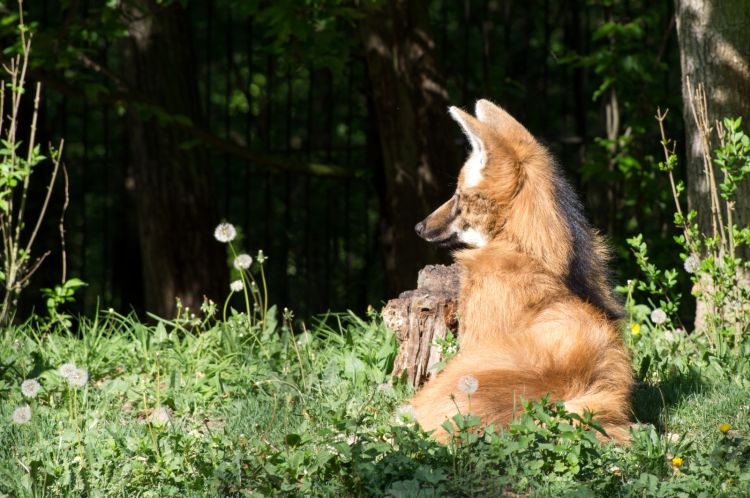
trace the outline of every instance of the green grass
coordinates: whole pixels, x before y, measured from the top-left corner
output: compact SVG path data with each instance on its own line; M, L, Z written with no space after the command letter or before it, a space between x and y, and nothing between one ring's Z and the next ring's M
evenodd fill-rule
M560 405L545 403L529 404L524 415L507 430L478 431L474 417L461 415L455 422L464 429L449 446L442 446L394 415L411 393L397 381L392 388L386 383L398 347L394 335L383 327L377 316L329 315L308 329L277 322L273 310L264 328L236 313L224 322L208 320L196 325L184 319L150 326L112 312L78 322L76 335L37 318L4 331L0 341L0 494L13 496L495 496L510 490L529 495L626 496L736 496L750 493L747 434L750 429L750 361L743 352L716 357L690 337L670 342L659 328L645 325L639 336L629 336L641 382L634 396L634 417L643 423L629 448L603 444ZM56 369L68 361L89 372L89 380L84 388L72 388ZM37 377L43 388L34 399L25 399L19 388L22 380ZM33 410L29 423L12 423L12 411L27 402ZM718 430L721 423L732 424L727 435ZM674 456L684 460L679 469L673 462Z

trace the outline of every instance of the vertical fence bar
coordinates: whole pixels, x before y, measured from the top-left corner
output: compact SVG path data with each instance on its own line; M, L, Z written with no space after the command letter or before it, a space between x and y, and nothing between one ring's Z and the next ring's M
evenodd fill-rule
M230 133L231 129L230 112L230 107L232 95L232 75L233 63L232 59L233 49L232 36L231 7L227 7L226 10L225 41L224 39L226 66L225 72L224 127L224 134L227 139L231 139ZM235 183L231 181L231 159L229 154L223 153L223 160L224 192L224 211L228 216L230 212L230 203L232 195L232 190L231 186Z
M284 258L283 264L281 266L283 270L281 279L282 293L282 304L290 306L293 304L289 301L290 290L289 279L290 281L289 261L291 246L289 242L293 232L292 227L292 216L290 207L292 202L291 197L291 175L288 173L284 173L283 178L284 185L283 196L284 200L283 211L283 226L281 232L281 252L280 256ZM293 96L291 66L287 63L286 74L286 95L285 110L284 133L284 144L282 148L287 154L291 153L290 145L291 137L292 115L292 104Z
M303 200L305 208L304 220L304 244L306 249L304 253L305 283L305 292L307 305L311 310L314 306L314 294L313 277L316 273L314 266L314 250L311 244L311 226L312 210L310 193L311 187L311 179L309 175L305 175L303 182ZM306 124L306 157L309 161L312 156L312 152L314 132L313 126L314 74L313 68L310 66L307 71L308 82L306 104L307 109Z
M351 180L347 178L344 182L344 189L345 193L344 198L344 238L345 242L344 249L345 266L344 295L349 297L351 294L350 289L352 266L351 247L352 249L351 237L352 237L350 228L351 224L350 218L351 200ZM351 168L353 109L353 70L351 66L347 69L347 99L346 122L346 139L344 164L347 168Z
M250 235L250 222L251 218L250 209L250 194L252 171L252 165L248 162L243 162L243 175L244 188L243 203L243 225L246 234ZM253 18L249 17L246 21L246 51L248 76L247 85L252 84L253 76L253 64L254 46L253 39L254 31L253 27L254 25ZM253 95L249 88L244 89L248 103L248 109L245 120L245 131L246 143L248 147L252 147L253 102Z

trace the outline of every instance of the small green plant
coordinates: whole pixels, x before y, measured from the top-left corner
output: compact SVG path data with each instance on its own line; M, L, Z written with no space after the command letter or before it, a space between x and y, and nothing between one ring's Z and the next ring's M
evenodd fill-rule
M46 305L48 316L52 323L59 323L68 330L72 325L71 316L60 311L60 306L66 303L75 302L75 292L88 284L77 278L71 278L52 288L45 288L41 289L42 295L46 297Z
M36 126L41 95L41 85L36 83L30 127L26 137L19 128L19 111L27 89L27 71L29 67L32 34L23 21L23 4L19 1L19 40L17 53L4 68L9 81L3 81L0 90L0 230L3 238L1 280L3 284L3 303L0 312L0 324L6 324L11 318L19 296L43 261L49 255L49 251L34 259L32 255L32 249L41 224L45 217L57 176L62 166L61 158L64 143L62 139L57 147L49 146L49 158L52 168L43 203L29 231L26 222L28 195L32 174L49 159L42 155L40 145L36 143ZM46 302L50 323L58 323L70 327L69 316L59 312L59 305L74 301L75 291L86 284L75 278L67 279L65 253L63 249L62 262L62 284L54 287L42 289ZM59 224L61 237L63 237L63 219L67 204L67 175L65 175L66 185L66 198ZM9 114L5 114L6 103L10 109Z
M447 331L445 338L437 337L434 340L434 345L440 350L439 361L432 367L436 372L440 372L446 365L448 361L458 353L458 341L451 331Z
M52 192L61 164L63 141L56 147L49 145L48 152L52 168L46 194L41 208L32 222L28 220L27 205L29 189L32 175L49 158L42 154L40 145L36 143L36 130L41 94L41 85L36 83L33 95L33 108L29 128L25 130L20 129L21 117L21 102L27 97L27 74L29 65L32 35L23 21L22 5L19 1L19 51L4 68L6 76L0 87L0 235L2 239L2 266L0 273L3 291L2 306L0 310L0 326L6 325L12 317L19 295L28 284L30 279L50 252L34 257L32 251L39 229L48 209Z

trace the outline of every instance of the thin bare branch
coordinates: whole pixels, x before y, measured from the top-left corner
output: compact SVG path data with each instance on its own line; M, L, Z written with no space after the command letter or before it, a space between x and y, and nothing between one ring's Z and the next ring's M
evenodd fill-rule
M38 269L41 265L44 260L52 253L48 250L40 256L37 259L29 269L25 273L24 277L19 280L16 285L16 291L19 292L27 285L31 277Z
M668 165L670 157L674 156L674 142L671 149L669 147L669 141L666 137L664 123L669 111L668 109L663 112L657 106L657 111L656 118L659 124L662 145L665 161L665 165ZM684 215L681 207L679 195L677 191L676 184L672 170L669 167L668 171L668 175L677 213L678 213L683 221L683 231L687 244L692 247L692 243L690 235L686 225L687 219Z
M29 136L26 164L27 172L24 176L23 185L21 191L21 199L18 211L16 217L16 222L14 238L14 247L17 249L20 239L20 234L23 227L23 221L27 202L29 185L32 171L31 171L34 152L40 99L41 91L41 84L37 83L36 88L32 118L31 126Z
M64 201L59 222L59 230L61 241L61 253L62 275L62 281L63 283L67 281L67 262L65 238L64 221L65 216L69 203L69 181L67 169L63 163L62 168L64 180Z
M702 154L704 169L704 173L708 182L711 205L713 235L719 237L723 247L725 238L724 227L716 183L716 180L710 154L711 147L710 143L711 129L708 116L706 96L702 83L701 82L694 90L688 78L687 84L692 114L701 139L702 147Z
M36 237L47 210L58 171L60 167L64 144L64 140L61 139L57 152L57 156L53 161L54 166L51 178L49 182L45 199L37 219L36 224L28 241L26 247L27 254L30 250Z

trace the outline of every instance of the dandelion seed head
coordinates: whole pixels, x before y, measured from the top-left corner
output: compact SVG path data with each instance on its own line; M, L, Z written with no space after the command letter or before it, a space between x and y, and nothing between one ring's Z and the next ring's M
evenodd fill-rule
M226 243L230 242L235 239L236 235L236 229L232 224L228 223L221 223L215 228L214 236L219 242Z
M249 269L252 264L253 259L250 255L246 254L240 254L235 258L233 263L234 267L238 270L244 270Z
M67 378L68 383L73 387L78 388L83 387L87 384L89 376L87 371L83 369L76 368Z
M696 273L700 268L700 260L698 256L694 254L689 255L684 262L683 266L686 272L692 274Z
M161 426L165 425L170 421L171 415L168 409L160 406L152 410L147 419L151 423L154 425Z
M21 391L24 396L28 398L33 398L37 395L41 388L40 383L35 379L25 379L21 384Z
M667 315L662 309L658 308L653 310L650 316L652 322L657 325L661 325L667 321Z
M78 368L72 363L65 363L59 367L57 371L59 375L66 379L70 378L68 377Z
M230 283L230 288L232 292L241 292L244 288L243 281L238 279Z
M458 389L462 392L468 395L474 394L478 390L479 384L479 380L469 374L460 378L458 382Z
M12 418L13 422L17 424L25 424L29 422L31 418L31 409L29 405L24 405L19 407L18 407L13 411Z
M412 405L406 404L399 407L397 411L397 418L400 422L404 423L408 423L416 421L417 415L415 410Z
M377 392L378 392L386 396L393 396L395 395L395 391L392 385L388 383L382 383L377 386Z

